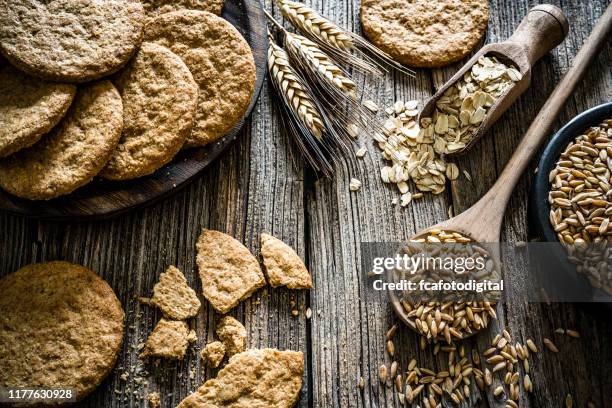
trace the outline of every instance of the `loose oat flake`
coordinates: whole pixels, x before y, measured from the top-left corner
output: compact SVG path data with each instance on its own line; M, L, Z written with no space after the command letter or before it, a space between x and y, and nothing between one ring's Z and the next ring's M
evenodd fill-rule
M391 164L381 169L381 178L383 182L396 184L401 194L405 197L409 192L408 182L413 181L419 191L440 194L445 190L446 177L445 173L447 166L443 158L434 151L432 139L422 138L420 130L416 120L418 100L405 102L399 101L395 103L393 107L385 110L389 116L384 124L387 134L376 134L372 135L381 150L384 159L391 161ZM420 193L412 194L412 199L422 197ZM411 201L407 198L402 198L406 205Z
M506 65L494 57L482 56L465 74L462 78L449 87L438 100L432 117L421 119L422 137L433 138L436 153L443 154L455 153L464 149L471 142L489 110L502 95L518 81L523 77L515 67Z
M361 187L362 183L358 179L354 178L350 179L349 188L352 191L358 191Z

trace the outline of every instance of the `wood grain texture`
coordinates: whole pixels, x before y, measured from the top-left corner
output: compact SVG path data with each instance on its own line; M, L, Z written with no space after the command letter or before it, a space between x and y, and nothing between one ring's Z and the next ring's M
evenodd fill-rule
M471 205L489 189L510 157L513 150L600 15L608 1L554 0L567 14L571 29L566 41L534 66L531 86L467 155L452 160L472 175L472 183L461 176L442 196L426 196L403 209L390 205L398 191L381 183L379 173L383 164L377 147L363 135L358 142L369 149L364 159L340 159L334 180L317 180L292 157L298 152L288 143L267 82L249 121L234 144L188 188L153 206L109 220L65 223L30 220L0 212L0 277L28 263L58 258L81 263L99 272L117 292L125 308L129 327L117 369L81 407L144 407L146 392L160 391L164 407L171 407L217 371L204 368L192 350L184 362L143 366L134 347L145 339L161 316L158 311L137 304L133 296L150 294L159 274L171 263L184 271L191 286L202 291L195 267L195 243L202 228L211 228L230 233L258 255L258 234L267 230L292 245L304 256L313 276L314 288L309 293L270 288L261 290L230 313L247 326L249 346L289 348L307 353L307 368L299 407L359 407L378 408L401 407L391 387L378 385L378 366L391 363L384 350L385 331L397 322L385 295L370 291L361 262L361 242L401 240L422 229L446 218L450 204L456 214ZM608 393L612 386L612 322L582 306L569 304L552 305L527 303L520 293L512 290L509 302L500 309L500 321L517 338L531 337L538 343L543 336L554 337L561 354L541 353L531 359L535 394L521 400L520 407L560 407L567 393L572 393L576 406L584 407L589 399L599 407L612 406ZM459 68L459 64L436 71L418 70L414 81L392 74L381 80L357 78L381 105L389 105L397 99L426 99ZM612 80L609 69L610 51L609 45L590 68L588 74L556 122L555 129L583 110L612 99ZM502 239L511 242L530 239L527 214L530 175L535 171L533 162L516 189L503 222ZM487 43L506 40L535 1L492 0ZM442 358L433 358L431 348L421 352L416 334L401 325L396 338L398 361L404 370L412 356L418 359L421 366L436 368L446 366ZM345 27L359 31L358 3L339 0L315 0L309 4ZM202 311L192 323L198 333L198 349L213 338L215 314L204 300ZM466 341L466 347L485 348L496 332L494 328ZM517 285L528 278L519 258L506 261ZM465 407L501 407L499 400L475 396ZM552 334L556 327L574 328L582 333L580 341ZM311 306L313 318L291 317L291 299L301 311ZM354 176L364 183L360 192L349 192L348 181ZM147 383L138 384L131 370L140 371ZM360 375L367 381L362 393L356 386ZM279 14L270 0L263 5ZM126 382L120 378L124 370L130 373Z
M573 28L568 42L535 66L532 79L534 84L492 129L487 137L477 143L469 154L455 159L461 169L466 169L472 176L472 183L462 175L445 197L427 197L402 210L390 205L391 197L398 195L393 189L381 185L379 178L381 163L376 147L371 147L367 158L356 168L349 162L342 162L335 182L316 184L314 193L307 193L309 225L320 225L311 235L311 253L317 253L320 262L312 264L315 280L320 281L333 268L333 274L343 276L343 280L326 281L325 286L315 286L312 301L325 306L322 316L327 319L313 322L313 344L333 342L331 349L313 348L313 378L322 378L314 384L315 407L352 406L385 407L400 406L390 386L380 387L376 373L380 364L391 364L384 352L384 333L396 320L383 298L368 291L359 262L359 246L354 242L405 239L415 232L446 218L446 208L452 204L455 213L463 211L484 194L504 167L518 141L562 74L570 64L566 57L575 54L605 4L595 5L587 14L575 4L558 4L567 14ZM536 390L533 399L522 399L521 406L545 407L561 405L566 393L571 392L580 404L585 404L589 394L599 407L612 403L602 397L602 392L612 384L601 380L603 364L590 365L582 345L565 341L569 353L579 349L572 359L580 359L582 364L563 362L556 357L538 358L533 373ZM556 314L559 319L566 308L582 314L585 321L592 320L583 310L571 305L552 306L526 305L523 298L511 299L500 312L500 324L466 342L468 347L486 348L500 325L506 325L518 339L527 334L537 340L564 324L568 327L579 322L558 320L554 324L547 315ZM416 83L378 82L378 100L390 104L396 99L424 99L423 94L431 93L445 82L461 65L456 65L432 72L418 70ZM580 103L565 114L565 119L582 110L605 101L611 85L603 54L593 65L580 92L571 99ZM491 19L487 42L499 42L509 37L533 3L491 1ZM528 177L524 177L510 203L505 220L503 240L528 240L527 213ZM425 367L445 367L443 359L432 359L431 349L419 351L417 335L403 327L397 342L399 362L404 369L413 356ZM357 8L345 10L328 3L314 5L350 28L356 29ZM526 278L526 271L520 269L521 258L508 263L517 284ZM607 342L599 333L592 333L587 342L595 342L598 354L609 355L604 349ZM360 178L364 186L359 193L348 193L347 180L353 176ZM474 398L468 406L504 406L493 398ZM610 333L611 327L594 317L591 329ZM367 386L363 394L356 391L355 385L360 374L366 379ZM569 372L573 367L581 367L577 375ZM315 231L319 233L318 239L312 238Z

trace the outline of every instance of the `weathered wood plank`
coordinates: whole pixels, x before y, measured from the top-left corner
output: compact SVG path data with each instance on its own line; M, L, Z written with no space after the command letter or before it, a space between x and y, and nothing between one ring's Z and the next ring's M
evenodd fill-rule
M344 282L326 281L325 286L318 286L313 301L325 306L321 321L313 322L313 346L318 341L326 346L323 350L313 347L313 375L321 380L315 386L315 406L398 406L392 389L378 385L377 372L379 364L391 362L384 351L384 333L395 320L383 296L369 293L359 262L360 252L355 240L367 241L402 240L411 233L446 217L446 206L452 203L456 213L474 203L494 182L528 125L562 73L569 66L556 63L555 57L548 56L534 69L534 88L521 98L504 119L493 128L488 138L482 141L467 155L456 160L461 169L466 169L472 176L472 183L462 177L452 184L452 202L442 197L427 197L425 201L413 203L409 209L400 212L387 204L395 193L382 186L379 177L380 163L369 163L371 155L378 158L376 148L372 147L362 166L365 170L359 173L363 186L359 193L349 193L345 185L355 170L350 162L341 162L335 181L317 183L308 201L308 216L310 221L313 252L321 255L310 263L315 276L329 276L330 270ZM473 346L483 350L502 325L507 325L518 340L528 333L523 327L526 319L538 326L542 319L541 311L525 311L516 300L500 310L500 324L494 324L488 332L465 342L468 352ZM504 2L491 2L492 11L488 42L501 41L509 36L525 14L530 5ZM510 205L506 219L503 240L527 240L527 183L523 179ZM390 104L396 99L422 98L434 90L428 86L429 77L421 72L416 81L395 82L395 91L390 95L388 80L372 84L379 100ZM431 348L423 351L418 350L418 337L404 327L398 334L396 342L400 363L404 368L413 356L425 367L445 367L444 358L432 359ZM601 371L601 364L590 364L586 356L580 355L581 366L590 370L589 380L578 380L575 373L564 372L565 377L581 383L579 389L593 383L592 398L600 404L608 402L600 399L601 380L594 379ZM534 372L540 389L553 390L557 394L564 394L559 379L547 373L554 369L552 362ZM601 10L601 5L594 7L595 11L586 14L571 2L566 11L571 21L587 18L590 25L579 30L583 40ZM355 22L358 10L340 10L329 3L318 8L348 27ZM534 400L523 399L520 406L549 406L553 404L553 391L537 391ZM433 83L438 87L458 66L433 71ZM586 88L598 88L594 93L610 92L610 85L594 80ZM354 391L358 375L364 375L367 385L362 395ZM493 398L487 398L479 404L477 395L470 405L504 406ZM557 53L573 56L581 42L571 39L571 46ZM509 273L517 273L516 280L527 279L523 270L515 271L521 260L514 260ZM580 391L584 402L588 391ZM560 395L554 395L556 401L561 402ZM356 333L361 336L357 339L350 337ZM609 325L598 329L608 331Z
M495 164L495 173L499 174L537 112L569 65L573 56L589 33L592 26L603 10L604 3L591 3L589 11L581 1L558 4L567 15L572 29L566 41L534 67L532 86L491 130L488 136L496 142L484 154L477 152L469 157L471 162L478 160L486 163L489 170L491 162ZM531 376L536 388L533 397L521 396L520 405L538 407L562 404L567 393L571 393L580 407L590 400L601 406L608 406L609 401L601 397L603 389L610 388L611 383L602 383L600 374L602 369L601 364L593 364L582 345L557 335L556 342L562 342L566 348L562 358L547 352L532 358ZM524 340L531 336L538 344L544 336L552 338L556 327L576 327L580 319L567 317L578 315L584 318L584 311L576 305L551 305L527 304L525 293L516 288L530 279L524 267L525 258L505 259L506 274L509 290L508 302L503 305L500 321L518 339ZM606 60L605 52L594 65L584 82L557 123L557 128L577 113L606 100L605 94L610 92L611 86L608 68L601 62ZM526 241L529 235L527 209L530 175L536 170L533 162L517 187L506 214L502 240L507 242ZM489 32L490 37L501 40L510 35L531 5L491 1L492 20L497 23L495 32ZM610 332L610 325L587 316L586 320L591 322L583 335L589 339L589 348L606 357L609 353L601 349L603 345L598 331ZM472 204L482 195L482 191L458 188L453 190L453 203L459 212ZM485 191L495 181L487 178L479 184ZM489 395L488 402L490 406L504 406ZM477 343L481 350L489 345L480 338ZM488 340L493 336L478 336Z
M310 267L316 282L311 299L313 310L322 311L312 323L313 365L315 407L344 406L388 407L395 406L397 399L389 386L380 386L378 379L378 367L382 364L391 365L384 351L385 345L384 334L396 320L390 309L385 294L373 293L360 263L362 242L402 240L446 214L447 204L444 196L435 198L428 196L403 209L390 203L393 198L399 196L397 188L383 185L380 179L380 169L387 164L381 159L379 150L368 135L362 135L357 143L369 149L363 161L341 158L334 180L319 180L307 197L307 209L308 223L311 227L310 236L311 253L318 256L310 258ZM395 100L424 99L431 94L431 79L428 70L418 70L416 80L406 79L395 73L380 79L360 78L360 84L381 107L390 106ZM359 31L359 5L349 2L349 7L337 7L334 2L319 3L315 1L312 6L344 27ZM348 191L348 180L352 177L359 178L364 185L359 192L353 193ZM358 392L356 385L360 376L366 380L364 392ZM416 336L410 333L405 336L412 339L412 351L416 350Z

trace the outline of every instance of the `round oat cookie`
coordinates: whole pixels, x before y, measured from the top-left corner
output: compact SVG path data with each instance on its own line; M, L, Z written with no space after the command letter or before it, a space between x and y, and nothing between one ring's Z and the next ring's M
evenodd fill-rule
M442 0L438 1L422 0L361 0L361 20L364 32L370 41L401 63L412 66L429 68L440 67L460 60L476 47L485 34L488 21L488 0Z
M127 62L141 42L144 22L144 12L142 4L138 1L124 0L0 0L0 50L13 65L26 72L44 79L65 82L84 82L103 77L116 71Z
M254 60L250 47L238 31L227 21L213 14L203 11L183 10L160 15L145 27L145 40L168 47L186 63L199 87L198 109L196 115L196 122L187 141L187 146L203 146L216 140L225 135L242 117L249 105L254 88L256 77Z
M183 145L192 128L194 123L198 97L198 88L190 72L181 59L165 47L150 43L144 43L142 47L114 82L122 98L123 104L123 132L118 145L111 158L99 175L107 179L120 180L131 179L150 174L170 161Z
M70 105L76 92L76 87L72 85L47 82L27 75L8 65L4 66L0 64L0 157L5 157L17 151L30 146L37 142L41 136L51 130L60 120L64 116Z
M205 11L218 15L221 14L224 4L224 0L142 0L147 18L154 18L161 14L185 9Z
M74 100L65 117L52 131L44 136L40 142L0 161L0 186L8 192L19 197L35 200L50 199L67 194L88 183L104 166L117 146L123 126L121 97L110 81L104 80L84 86L78 90Z
M67 388L76 391L76 400L81 400L98 386L109 373L115 364L121 347L124 329L124 313L121 305L111 287L94 272L80 265L57 261L29 265L0 279L0 388Z

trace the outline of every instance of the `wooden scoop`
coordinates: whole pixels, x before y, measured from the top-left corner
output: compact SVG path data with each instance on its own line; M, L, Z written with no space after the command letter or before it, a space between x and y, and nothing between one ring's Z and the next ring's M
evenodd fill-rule
M560 112L582 78L593 60L610 36L612 29L612 5L609 5L590 35L581 48L574 59L572 65L543 106L522 139L519 145L495 184L482 198L471 207L457 216L428 228L416 234L414 238L418 238L426 235L430 229L439 229L458 232L480 243L499 243L503 217L507 204L513 190L539 146L549 135L555 119ZM390 290L392 305L399 317L410 326L408 317L397 296ZM499 246L489 253L499 267L500 263ZM491 250L491 244L486 249Z
M421 117L432 117L437 101L449 87L462 78L467 71L471 69L480 57L487 55L497 57L501 62L514 65L522 75L522 78L500 96L490 108L481 124L466 146L462 149L448 154L449 156L459 154L468 150L499 118L525 90L529 87L531 79L531 69L535 62L563 41L568 32L568 22L562 11L556 6L545 4L533 7L524 18L512 36L502 43L489 44L480 49L456 74L441 87L425 105L419 116L419 124Z

